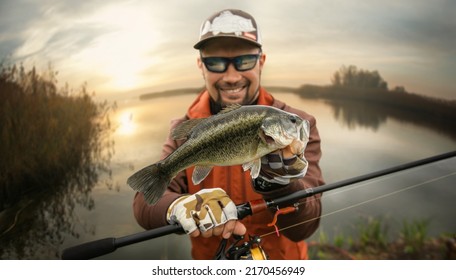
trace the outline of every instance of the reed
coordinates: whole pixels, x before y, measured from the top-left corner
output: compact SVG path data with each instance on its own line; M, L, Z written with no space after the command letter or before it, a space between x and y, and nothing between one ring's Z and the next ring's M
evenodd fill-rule
M67 85L59 89L57 85L56 73L51 68L39 75L35 68L27 70L22 66L8 66L0 65L0 161L0 211L16 202L34 190L40 190L52 187L59 184L72 171L92 161L94 157L102 153L101 143L107 139L110 128L109 115L110 108L106 102L96 103L84 84L79 89L73 90Z

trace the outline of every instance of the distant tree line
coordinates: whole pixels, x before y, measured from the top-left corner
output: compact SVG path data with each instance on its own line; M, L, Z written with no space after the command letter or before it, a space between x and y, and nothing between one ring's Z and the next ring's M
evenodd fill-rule
M333 75L331 79L332 85L338 87L346 87L367 88L384 89L388 89L388 85L386 81L381 77L378 71L371 71L360 69L353 65L347 66L344 65L337 71Z

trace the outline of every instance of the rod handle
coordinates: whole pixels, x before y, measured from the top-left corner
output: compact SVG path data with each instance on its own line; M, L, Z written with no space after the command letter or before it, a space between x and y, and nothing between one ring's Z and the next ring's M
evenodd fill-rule
M63 250L62 255L62 260L87 260L113 252L117 249L115 240L117 239L110 237L112 238L106 238L85 243L72 247Z

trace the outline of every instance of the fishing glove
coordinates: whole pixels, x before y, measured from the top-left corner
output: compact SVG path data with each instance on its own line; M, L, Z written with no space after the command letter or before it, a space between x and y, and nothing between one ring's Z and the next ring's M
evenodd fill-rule
M261 158L261 168L258 179L257 177L254 182L255 188L259 191L268 191L288 185L292 180L304 177L307 171L308 163L304 156L304 152L306 143L296 138L291 144L283 149L275 151Z
M233 202L225 192L225 191L219 188L214 188L210 189L203 189L192 195L183 196L175 200L168 209L167 214L167 219L170 224L179 223L183 228L188 235L197 229L198 229L202 232L223 224L230 220L237 220L237 210L235 205Z

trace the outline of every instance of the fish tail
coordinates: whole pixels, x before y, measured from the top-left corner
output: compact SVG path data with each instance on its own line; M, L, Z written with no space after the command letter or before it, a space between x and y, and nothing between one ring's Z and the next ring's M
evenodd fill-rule
M144 194L145 199L149 204L153 204L157 202L161 197L165 191L171 180L171 177L162 170L161 166L161 162L145 167L135 173L127 179L127 184L133 189Z

